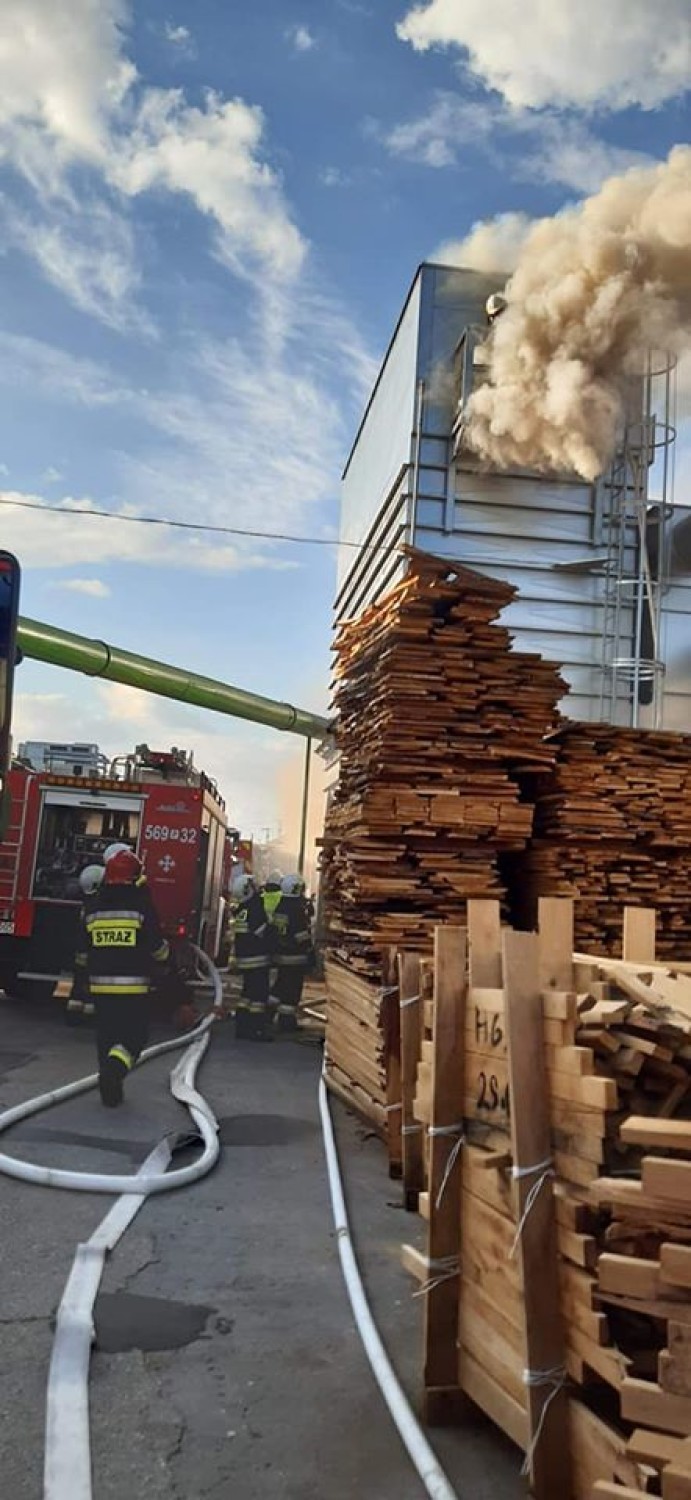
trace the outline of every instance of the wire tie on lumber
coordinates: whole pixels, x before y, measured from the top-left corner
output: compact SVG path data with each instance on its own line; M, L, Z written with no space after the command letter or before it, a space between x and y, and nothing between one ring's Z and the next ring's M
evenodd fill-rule
M464 1121L444 1126L429 1126L428 1131L429 1137L449 1137L454 1136L458 1137L449 1155L439 1190L435 1202L435 1208L439 1209L450 1177L466 1139L464 1125Z
M533 1388L547 1386L551 1387L542 1407L536 1430L532 1437L527 1450L521 1472L522 1476L529 1476L531 1472L535 1453L544 1425L549 1408L552 1402L565 1385L567 1380L567 1372L564 1366L559 1366L546 1370L537 1370L523 1369L523 1383L527 1386Z
M418 994L400 1000L400 1008L403 1009L413 1005L421 1000L422 996Z
M422 1124L418 1122L402 1125L401 1132L403 1136L408 1136L420 1132L423 1128Z
M385 1106L385 1113L390 1114L400 1110L402 1110L402 1100Z
M385 998L392 994L398 993L399 985L389 985L381 988L379 992L380 998Z
M524 1207L509 1254L510 1259L514 1256L528 1218L543 1187L547 1181L555 1176L551 1157L535 1165L523 1167L513 1166L511 1170L512 1179L518 1180L541 1174L529 1190L525 1202Z
M460 1269L458 1257L451 1255L437 1259L430 1259L427 1264L427 1269L433 1273L413 1294L413 1298L424 1297L441 1285L457 1277Z

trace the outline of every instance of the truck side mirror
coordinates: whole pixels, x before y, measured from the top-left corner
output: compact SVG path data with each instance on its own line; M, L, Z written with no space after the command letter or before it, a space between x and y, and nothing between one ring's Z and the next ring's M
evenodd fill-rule
M4 783L9 764L11 733L14 672L17 655L17 632L20 586L20 568L17 559L8 552L0 551L0 786L4 794Z

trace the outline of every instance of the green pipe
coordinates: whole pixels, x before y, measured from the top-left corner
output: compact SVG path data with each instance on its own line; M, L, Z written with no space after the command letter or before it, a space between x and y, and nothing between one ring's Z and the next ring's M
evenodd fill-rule
M283 702L263 697L225 683L111 646L101 641L78 635L20 616L17 633L17 643L24 656L91 676L118 682L209 710L259 723L305 737L323 739L329 730L327 719Z

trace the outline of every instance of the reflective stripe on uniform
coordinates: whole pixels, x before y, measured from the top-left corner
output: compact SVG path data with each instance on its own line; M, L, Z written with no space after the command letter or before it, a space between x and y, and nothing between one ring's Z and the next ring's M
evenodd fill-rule
M70 997L67 1004L67 1012L77 1012L82 1013L85 1009L84 1002Z
M123 923L135 922L137 926L142 926L144 919L143 915L140 911L132 910L114 910L100 909L86 919L86 926L88 930L96 923L103 924L108 923L119 925Z
M258 1015L264 1015L267 1008L262 1002L250 1002L246 1008L251 1014Z
M164 939L158 948L155 949L152 954L153 959L159 962L167 960L170 955L170 950L168 942Z
M275 961L276 967L305 967L307 962L307 955L303 954L294 955L282 954L277 954Z
M253 970L265 968L269 967L269 961L266 955L259 955L255 956L235 959L235 967L238 971Z
M82 952L77 952L75 956L74 962L76 967L85 967L87 963L87 955Z
M137 995L148 995L150 988L149 983L137 984L130 984L127 988L119 987L115 987L111 984L106 983L100 984L94 984L93 980L90 987L92 995L118 995L122 996Z
M295 1016L297 1007L294 1005L283 1003L279 1003L278 1008L278 1015L286 1015Z
M128 994L148 994L150 987L150 980L145 976L127 976L98 975L90 977L90 991L92 995L115 994L123 995Z
M116 1044L115 1046L111 1047L108 1053L108 1058L121 1062L129 1072L134 1064L134 1059L131 1053L125 1047L120 1044Z

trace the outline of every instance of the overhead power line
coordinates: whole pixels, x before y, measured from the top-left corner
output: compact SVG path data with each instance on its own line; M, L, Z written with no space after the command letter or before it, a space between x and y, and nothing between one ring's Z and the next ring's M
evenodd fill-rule
M318 546L345 547L361 551L398 551L403 549L396 547L377 547L352 541L308 535L301 535L199 522L191 522L156 516L127 516L102 509L85 509L78 506L62 505L58 507L36 501L21 500L2 495L0 499L0 504L13 506L17 508L45 512L57 517L75 516L108 520L128 524L159 526L196 532L205 532L261 540L277 541L286 543Z

